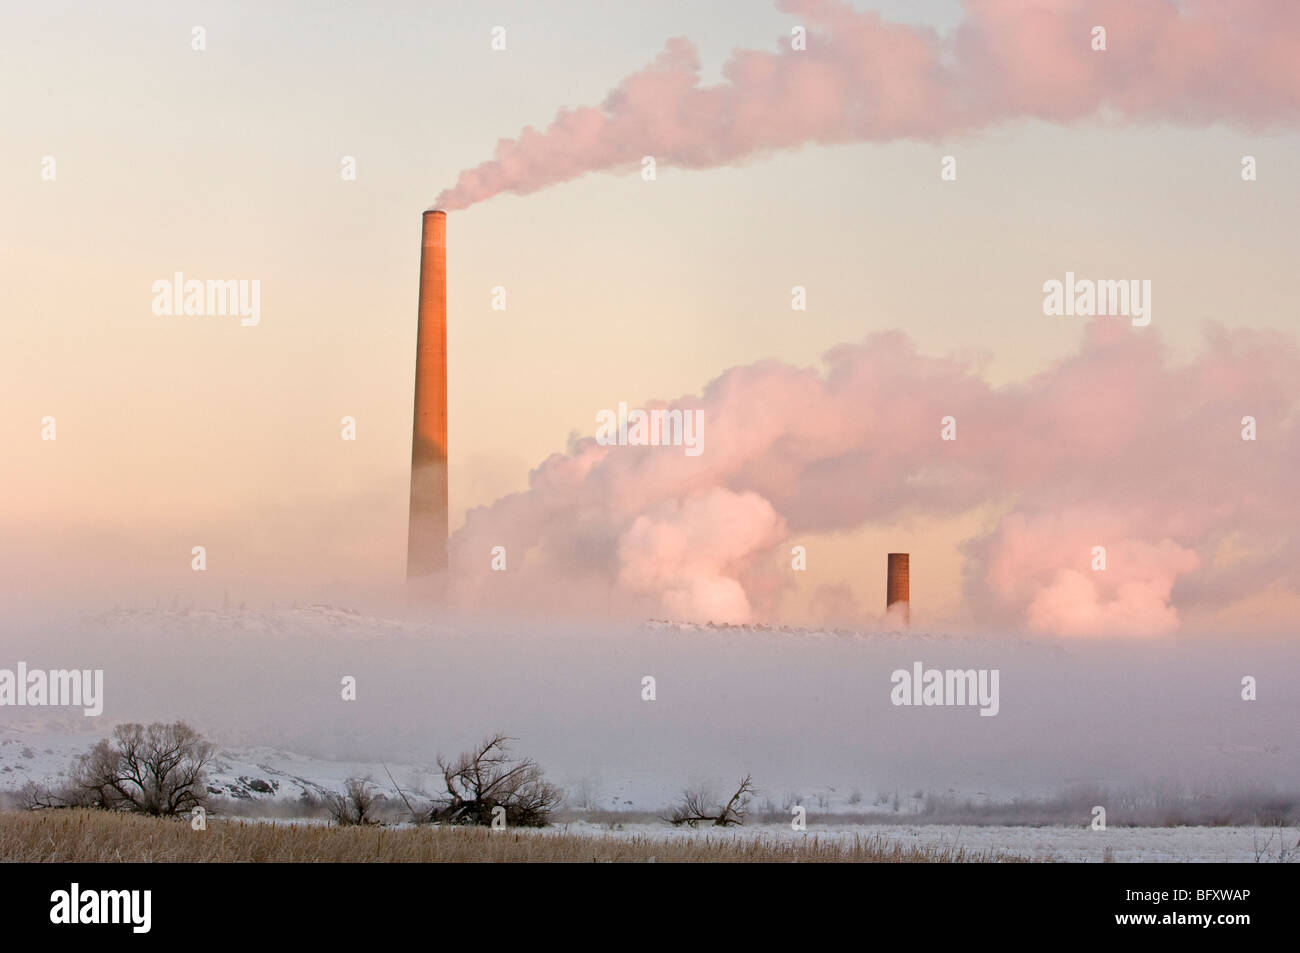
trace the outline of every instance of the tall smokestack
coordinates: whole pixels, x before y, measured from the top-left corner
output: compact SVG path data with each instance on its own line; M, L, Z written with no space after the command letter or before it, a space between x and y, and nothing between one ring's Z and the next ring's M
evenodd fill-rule
M909 553L889 553L888 557L887 574L887 612L893 610L895 606L900 606L904 625L910 624L910 592L909 569Z
M448 506L448 462L446 324L446 212L431 209L423 214L417 334L407 570L408 579L432 574L447 568Z

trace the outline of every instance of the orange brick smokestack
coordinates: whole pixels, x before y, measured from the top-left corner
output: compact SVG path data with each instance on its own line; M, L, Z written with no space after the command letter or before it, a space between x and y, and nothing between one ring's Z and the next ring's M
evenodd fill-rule
M901 604L901 612L904 625L910 624L910 592L909 569L909 553L889 553L888 557L887 576L887 611L892 610L897 605Z
M446 312L446 212L431 209L423 214L416 355L407 570L408 579L431 575L447 568L448 508L448 466Z

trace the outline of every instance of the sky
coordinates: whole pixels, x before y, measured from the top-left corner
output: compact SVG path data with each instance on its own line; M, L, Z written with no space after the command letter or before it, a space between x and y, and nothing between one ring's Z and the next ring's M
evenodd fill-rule
M563 176L542 163L527 195L508 190L451 210L448 222L450 460L455 594L470 605L509 602L567 613L865 625L880 621L885 552L912 553L913 623L936 628L993 625L1055 636L1286 629L1300 605L1297 552L1281 527L1295 515L1297 320L1292 286L1300 209L1297 14L1287 3L1186 3L1202 27L1182 29L1176 4L1038 3L1023 17L1003 2L828 4L726 3L274 4L7 5L0 13L0 117L8 146L0 155L0 375L4 388L0 561L4 598L99 603L350 598L402 593L420 213L484 162L528 126L544 131L561 108L598 107L684 37L694 47L700 87L737 85L726 64L814 63L740 91L703 120L688 75L650 73L643 106L584 159L567 143ZM694 468L666 448L618 453L587 445L600 410L657 401L705 409L707 447ZM1043 283L1066 274L1152 282L1151 325L1043 313ZM175 274L261 282L261 320L154 315L152 283ZM642 133L663 159L652 182L634 162ZM1110 23L1106 52L1089 48L1088 20ZM750 136L717 120L750 105ZM488 549L505 544L512 568L491 575ZM958 441L939 443L940 417L957 415ZM1094 544L1114 558L1102 577L1089 567ZM810 30L804 54L789 51L792 26ZM790 571L791 546L807 547L808 570ZM1256 442L1239 439L1245 414L1260 420ZM847 75L857 111L835 108ZM208 570L191 571L192 546L206 546ZM356 418L357 441L340 440L342 417ZM806 288L807 310L791 310L792 287ZM940 179L942 157L955 157L956 181ZM45 416L56 418L57 440L40 440ZM1245 155L1256 157L1257 179L1242 180Z

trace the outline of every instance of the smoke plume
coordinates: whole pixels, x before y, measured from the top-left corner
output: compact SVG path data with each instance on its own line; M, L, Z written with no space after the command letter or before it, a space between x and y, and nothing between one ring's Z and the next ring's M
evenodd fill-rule
M943 138L979 130L999 121L1032 118L1064 123L1094 117L1117 121L1224 122L1247 128L1295 122L1300 111L1300 4L1277 0L966 0L966 18L952 34L892 23L834 0L777 0L807 30L806 49L795 50L790 36L779 38L776 52L737 49L723 66L724 82L701 86L699 52L688 39L672 38L652 64L626 78L598 105L560 110L545 131L527 127L514 139L500 139L493 159L461 172L456 183L438 196L435 207L459 210L503 192L525 194L596 171L627 167L650 154L660 164L696 169L739 163L768 152L816 144ZM1096 26L1105 28L1105 51L1094 49Z
M692 458L678 448L601 445L589 436L532 471L529 489L472 511L451 544L457 591L469 602L737 622L771 619L790 583L789 544L807 535L895 525L910 518L988 513L984 528L964 541L966 603L980 622L1063 635L1155 635L1174 631L1184 608L1216 608L1270 591L1300 592L1300 546L1291 530L1300 518L1293 477L1300 467L1300 418L1295 381L1300 378L1300 349L1283 333L1210 326L1204 351L1188 363L1174 364L1151 329L1099 317L1086 326L1079 352L1024 382L993 388L964 360L921 355L903 332L888 331L826 353L824 372L771 360L730 369L708 384L702 395L664 405L704 412L704 453ZM488 572L484 555L500 544L510 553L509 573ZM941 440L942 419L955 417L956 440ZM1242 439L1245 416L1256 418L1257 440ZM1094 562L1104 546L1104 570Z

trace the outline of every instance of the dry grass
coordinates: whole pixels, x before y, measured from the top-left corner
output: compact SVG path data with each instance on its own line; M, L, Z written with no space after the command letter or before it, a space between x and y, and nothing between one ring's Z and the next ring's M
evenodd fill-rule
M819 840L815 835L786 843L777 834L759 839L712 835L691 840L648 836L616 837L529 831L496 832L480 828L345 828L209 819L207 831L193 832L187 822L79 810L0 813L0 860L7 862L647 862L974 862L1020 860L1013 856L953 849L929 850L891 844L876 837L858 837L851 843Z

